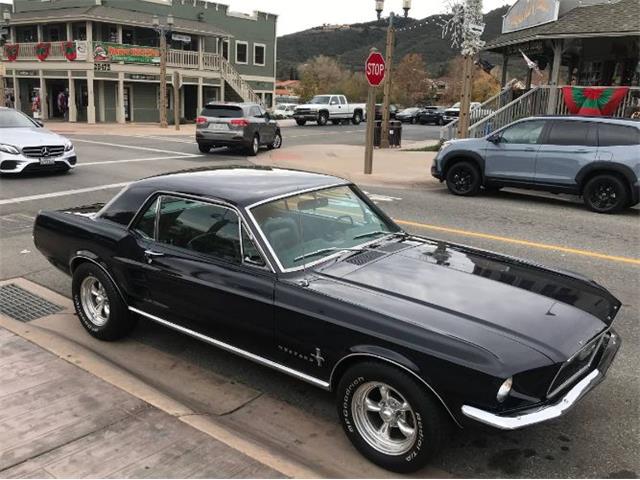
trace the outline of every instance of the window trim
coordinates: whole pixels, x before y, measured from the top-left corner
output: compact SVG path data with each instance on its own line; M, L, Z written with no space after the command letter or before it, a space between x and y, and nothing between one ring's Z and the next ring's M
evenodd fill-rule
M232 204L223 200L204 197L163 190L159 190L153 192L146 198L130 221L126 228L133 235L139 237L143 236L135 230L135 226L146 211L153 203L157 199L161 200L157 202L156 209L156 215L154 225L154 239L142 238L146 241L150 241L154 244L176 248L182 251L194 254L200 253L158 242L159 215L161 202L162 197L171 197L196 201L202 203L218 206L233 211L237 216L239 220L239 229L241 252L241 261L239 265L249 267L260 270L265 270L275 274L276 272L269 257L265 254L265 250L249 227L250 222L248 222L242 213L242 211ZM255 245L265 264L265 267L258 266L244 261L244 247L242 239L242 229L244 228L250 239ZM212 258L216 261L220 261L231 263L223 259L204 254L199 254Z
M266 44L260 43L253 43L253 64L254 66L258 66L265 67L266 65L266 54L267 50L266 48ZM256 63L256 48L259 47L263 48L263 63Z
M249 42L247 41L236 40L235 43L235 63L241 65L248 65L249 63ZM241 63L238 59L238 45L245 45L246 47L246 61L242 62Z

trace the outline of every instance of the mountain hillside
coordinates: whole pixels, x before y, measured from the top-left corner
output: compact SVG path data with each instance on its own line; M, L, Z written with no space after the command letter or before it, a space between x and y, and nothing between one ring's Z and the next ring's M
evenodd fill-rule
M375 47L384 52L386 41L386 20L335 27L320 27L280 37L278 41L278 79L290 79L297 71L298 65L319 54L335 57L345 66L354 70L363 70L366 57L370 48ZM443 75L447 62L460 53L450 47L450 38L443 39L440 23L449 16L443 15L435 15L422 20L397 18L397 29L428 21L428 25L419 27L412 30L398 31L396 38L396 61L408 53L420 53L426 62L430 74L437 77ZM485 40L498 36L501 30L502 17L509 7L505 6L485 14L486 29L483 36ZM483 52L482 57L494 63L499 62L499 56Z

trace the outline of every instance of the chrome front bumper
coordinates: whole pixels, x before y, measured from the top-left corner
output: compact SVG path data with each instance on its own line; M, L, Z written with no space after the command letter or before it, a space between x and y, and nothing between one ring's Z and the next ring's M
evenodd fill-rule
M608 369L620 346L620 337L612 331L608 343L597 367L581 380L556 402L529 410L521 411L516 414L502 415L493 413L467 405L462 406L462 413L471 419L498 429L507 430L513 430L547 421L560 417L573 407L580 399L602 381Z

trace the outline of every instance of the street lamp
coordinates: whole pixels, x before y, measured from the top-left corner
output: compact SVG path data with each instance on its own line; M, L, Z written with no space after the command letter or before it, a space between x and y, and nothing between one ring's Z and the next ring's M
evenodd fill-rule
M174 23L174 17L170 13L166 18L165 24L161 24L159 17L156 15L153 16L152 23L154 30L158 33L160 41L160 126L162 128L168 128L167 113L167 85L166 78L167 56L167 43L166 41L167 35L171 33Z
M6 93L5 88L4 69L4 65L0 65L0 107L6 106ZM11 12L6 9L3 13L3 19L1 27L7 29L7 37L8 35L8 28L10 23L11 17ZM1 35L2 41L0 44L4 44L4 35Z
M395 43L395 32L394 23L395 15L392 11L389 17L389 21L387 33L386 58L386 66L382 117L381 141L380 148L389 148L389 137L388 135L389 129L390 111L389 113L391 90L393 66L393 55ZM379 20L384 10L384 0L375 0L375 7ZM403 0L403 9L405 13L405 18L407 18L411 8L412 0Z

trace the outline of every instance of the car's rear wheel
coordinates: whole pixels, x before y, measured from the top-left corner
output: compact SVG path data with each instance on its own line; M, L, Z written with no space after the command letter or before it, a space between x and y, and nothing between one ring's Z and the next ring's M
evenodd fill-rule
M203 153L209 153L211 149L211 145L200 143L198 143L198 147L200 152Z
M305 121L307 120L301 119L296 119L296 122L298 126L305 126L307 122Z
M342 376L337 389L337 410L345 432L352 443L363 455L374 463L391 471L403 473L415 471L424 466L440 448L445 437L448 425L441 406L436 403L426 388L405 372L393 366L379 362L363 362L352 367Z
M353 125L359 125L362 121L362 114L359 112L355 112L353 116L352 121Z
M319 126L325 126L327 123L329 119L329 116L327 112L321 112L318 117L318 118L317 122Z
M76 312L83 326L92 336L101 340L110 341L119 339L127 335L134 328L137 318L131 315L110 278L101 268L94 264L87 262L77 267L73 273L72 282L72 294Z
M277 149L281 148L282 144L282 137L280 132L279 131L275 134L273 142L267 147L271 150L273 149Z
M451 166L448 171L446 177L446 183L449 190L452 194L462 196L471 196L475 195L479 192L481 185L481 176L479 170L473 163L465 161L461 161Z
M247 152L249 156L257 156L259 152L260 144L260 139L258 135L256 134L253 138L251 143L248 148Z
M594 212L601 213L614 213L620 211L628 205L629 201L629 195L625 184L619 177L609 174L597 175L590 179L586 184L583 191L583 197L585 205Z

